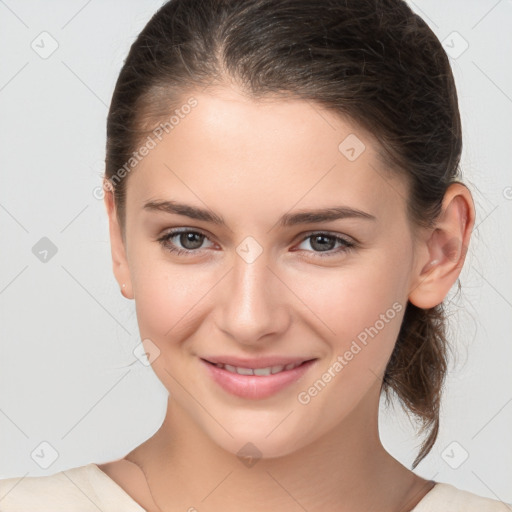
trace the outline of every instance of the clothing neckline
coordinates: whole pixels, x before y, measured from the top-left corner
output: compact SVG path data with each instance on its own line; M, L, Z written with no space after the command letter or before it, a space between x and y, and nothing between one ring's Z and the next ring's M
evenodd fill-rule
M97 463L89 463L87 466L91 468L98 476L104 480L109 482L109 484L122 499L129 502L134 507L138 507L132 512L147 512L130 494L114 480L102 470L100 468Z
M426 494L422 498L409 512L421 512L422 508L417 508L421 506L421 507L435 495L437 495L438 491L444 487L450 486L449 485L441 482L437 482L431 479L430 482L434 482L434 484Z
M128 499L132 503L134 507L138 507L138 512L147 512L147 510L145 509L130 496L124 488L123 488L107 474L99 468L99 466L95 463L91 463L87 465L92 467L95 472L100 474L99 476L110 483L111 487L115 489L117 493L121 494L124 499ZM422 512L417 508L424 503L427 499L430 500L434 494L436 494L443 487L450 487L450 484L434 481L434 485L413 508L410 512Z

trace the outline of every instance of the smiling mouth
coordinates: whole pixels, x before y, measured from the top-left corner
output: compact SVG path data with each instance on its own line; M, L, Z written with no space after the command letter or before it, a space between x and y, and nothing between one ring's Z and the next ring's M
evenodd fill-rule
M309 360L285 365L278 365L261 368L253 368L239 367L227 364L220 363L216 363L206 360L203 361L232 373L249 376L267 376L292 370L304 364L314 360L313 358Z
M250 400L263 400L282 391L301 380L316 365L318 358L308 359L285 357L279 356L250 360L228 356L210 357L213 361L201 357L202 366L207 370L206 375L226 392L237 397ZM242 365L227 364L226 361ZM270 365L263 368L263 364Z

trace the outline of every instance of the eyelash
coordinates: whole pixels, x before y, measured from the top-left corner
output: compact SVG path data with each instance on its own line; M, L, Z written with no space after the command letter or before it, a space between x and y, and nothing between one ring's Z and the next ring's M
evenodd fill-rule
M327 232L318 231L307 234L308 235L301 239L300 243L315 236L324 235L343 245L342 249L337 251L333 249L326 251L306 251L308 252L312 252L317 256L322 258L329 257L333 257L341 253L350 251L356 247L356 243L347 239ZM178 235L185 233L194 233L209 239L206 235L198 231L187 229L180 230L172 230L156 240L169 252L178 255L191 255L201 251L201 249L191 250L181 249L172 244L170 246L170 239Z

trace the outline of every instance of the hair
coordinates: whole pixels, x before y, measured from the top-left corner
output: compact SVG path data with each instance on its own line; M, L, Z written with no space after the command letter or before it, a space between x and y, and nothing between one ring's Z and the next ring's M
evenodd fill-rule
M401 0L170 0L156 12L133 43L121 70L114 90L107 121L106 167L104 183L113 193L117 217L124 234L127 173L135 166L134 152L139 144L169 116L172 109L184 104L187 94L209 87L235 86L254 101L270 97L300 99L312 102L354 122L377 140L379 156L387 168L405 178L409 188L407 206L412 225L432 227L441 210L442 200L448 186L458 180L462 141L461 126L456 89L448 58L439 40L425 22ZM413 464L412 469L430 452L438 436L441 393L447 369L446 317L442 304L430 309L420 309L408 301L398 338L383 377L381 390L388 400L393 391L405 411L421 423L420 434L428 433Z

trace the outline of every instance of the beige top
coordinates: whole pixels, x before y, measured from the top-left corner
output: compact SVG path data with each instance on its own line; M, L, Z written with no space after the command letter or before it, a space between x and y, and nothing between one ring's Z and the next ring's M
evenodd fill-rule
M89 464L40 477L19 477L0 479L0 512L99 512L147 512L136 502L113 480L94 463ZM512 508L503 502L479 496L457 488L449 484L438 482L424 497L411 512L511 512Z

